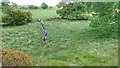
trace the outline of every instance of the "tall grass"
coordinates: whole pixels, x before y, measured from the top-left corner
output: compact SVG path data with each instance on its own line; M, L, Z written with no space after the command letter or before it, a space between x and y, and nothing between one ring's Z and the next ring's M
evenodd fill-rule
M48 37L46 43L46 47L42 54L43 47L42 42L42 38L44 34L41 25L41 23L30 23L26 25L21 26L7 27L3 27L2 32L2 47L4 48L18 50L22 51L30 55L33 60L34 60L35 64L35 65L39 65L48 66L48 65L53 66L60 65L67 66L76 65L85 66L83 65L92 66L116 66L118 63L118 39L110 35L104 35L100 34L103 32L99 32L91 29L89 26L90 21L73 21L58 19L59 20L45 21L45 27L48 32ZM35 13L39 11L40 10L34 10ZM38 14L34 14L34 16L36 15ZM43 10L42 10L40 11L45 11ZM116 36L118 35L116 34L115 34ZM37 16L36 17L37 19Z

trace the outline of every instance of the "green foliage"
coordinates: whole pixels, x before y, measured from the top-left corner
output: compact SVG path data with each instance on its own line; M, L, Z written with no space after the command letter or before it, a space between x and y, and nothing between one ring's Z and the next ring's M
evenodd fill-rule
M69 19L72 20L78 20L83 19L81 20L86 19L88 19L88 15L87 17L85 10L86 10L86 5L82 4L84 3L77 2L73 2L75 3L70 3L62 7L64 8L57 10L57 14L58 14L63 18Z
M29 8L32 9L38 9L38 7L33 5L30 5Z
M97 2L96 6L97 6L95 10L93 11L100 13L97 15L97 19L96 16L91 22L90 27L97 29L102 30L102 32L106 31L107 32L118 32L118 18L119 20L118 15L118 11L117 13L118 5L120 3L113 3L110 2L106 3L100 3L98 4Z
M9 4L9 2L1 2L1 6L8 6Z
M7 15L2 16L2 22L5 23L9 24L10 25L22 25L27 23L27 19L29 22L28 17L26 13L21 11L22 10L17 10L11 15L7 14Z
M13 2L12 2L12 5L15 7L19 6L15 3Z
M6 14L10 14L9 15L13 13L17 8L18 10L18 7L16 3L12 2L11 6L10 4L9 6L9 2L2 2L1 5L2 3L1 8L2 6L2 12Z
M26 13L28 17L27 22L32 22L33 18L32 20L32 13L30 11L26 12Z
M100 17L108 14L112 11L112 7L114 3L115 2L96 2L92 4L92 8L94 12L99 14Z
M51 17L46 19L47 21L51 21L57 19L61 19L58 17L53 17L55 18Z
M30 55L29 57L26 53L25 55L24 53L17 50L12 50L2 49L2 65L5 66L32 66L33 65L33 61L31 60Z
M5 14L12 15L14 13L15 9L13 6L2 6L2 12Z
M41 8L46 9L48 8L48 5L46 3L42 3L41 6Z
M22 6L22 7L19 8L21 9L28 9L30 8L26 6Z
M49 6L49 8L53 8L55 7Z
M59 2L56 6L58 7L56 8L60 8L66 5L66 3L64 2Z
M46 21L44 23L46 28L49 34L48 33L48 38L46 42L46 47L44 51L44 55L43 56L41 52L42 48L42 38L44 33L42 28L41 23L35 22L37 23L29 23L29 25L26 25L18 27L17 26L11 27L4 27L3 25L2 32L2 47L4 48L13 49L17 49L24 52L24 53L29 54L34 61L36 65L41 65L39 66L46 65L46 66L51 65L51 66L55 65L62 66L60 65L82 66L110 66L108 65L116 66L118 63L118 39L114 38L114 35L118 36L117 34L109 35L111 33L103 35L102 32L97 31L99 30L91 30L89 26L90 22L91 21L81 21L75 20L77 21L72 21L61 19L56 19L58 20ZM36 10L32 10L30 9L33 15L33 17L38 19L39 17L45 19L52 16L52 17L56 17L58 15L55 13L55 9L50 9L42 10L40 9ZM42 57L44 58L41 58Z
M2 11L4 14L2 16L2 22L10 25L21 25L29 23L27 22L32 22L32 14L29 12L23 12L20 10L18 8L16 3L12 3L12 5L6 5L8 6L3 5L2 7Z

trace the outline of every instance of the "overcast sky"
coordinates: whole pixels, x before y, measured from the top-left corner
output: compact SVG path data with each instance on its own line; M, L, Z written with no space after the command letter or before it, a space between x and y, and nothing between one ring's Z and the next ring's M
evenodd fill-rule
M35 5L39 6L42 5L40 4L44 2L50 6L54 6L58 4L58 2L62 1L60 0L9 0L10 2L14 2L18 4L19 5ZM0 1L1 1L2 0L0 0Z

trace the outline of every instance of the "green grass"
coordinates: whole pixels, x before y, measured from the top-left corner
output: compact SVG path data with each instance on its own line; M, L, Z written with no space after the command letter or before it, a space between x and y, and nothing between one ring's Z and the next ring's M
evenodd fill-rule
M46 47L42 54L43 47L42 42L42 38L44 34L41 25L41 23L30 23L26 25L20 26L3 26L2 31L2 47L5 48L10 49L19 50L27 54L29 54L34 62L35 65L48 66L61 66L59 65L66 66L86 66L84 65L91 66L116 66L118 63L118 39L113 37L117 36L117 34L110 35L108 34L102 34L102 32L98 32L97 30L93 30L89 27L90 21L72 21L60 19L56 19L58 20L46 21L45 22L45 28L47 29L48 33L48 37L46 43ZM26 11L31 11L34 19L42 18L45 19L51 17L59 17L56 13L56 9L47 9L45 10L39 9L35 10L23 10ZM0 11L0 15L2 14Z
M35 65L52 66L60 66L58 65L67 66L77 66L86 66L84 65L91 66L116 66L118 63L118 39L115 39L114 36L106 35L101 35L102 32L99 32L95 30L91 30L89 26L90 22L91 21L71 21L59 19L59 20L46 21L45 23L45 27L48 32L48 37L46 43L46 50L45 48L43 55L42 52L43 46L42 44L43 30L41 26L41 23L30 23L26 25L20 26L8 27L3 27L2 30L2 46L3 48L19 50L24 52L30 55L35 64ZM41 10L36 10L32 12L36 18L39 17L40 13L44 14L47 14L45 15L41 15L41 16L46 17L46 16L48 14L41 12L37 14L35 14ZM43 11L42 9L41 11Z
M2 12L0 8L0 10L0 23L1 25L1 20Z
M1 24L1 20L0 22L0 47L2 47L1 42L1 34L2 36L1 32L2 34L1 29L2 29ZM2 16L1 8L0 10L0 20L1 18L1 14ZM0 67L2 67L2 64L0 60ZM1 55L0 57L1 59Z
M58 17L60 16L56 14L56 9L43 9L45 10L41 9L36 9L38 10L34 9L30 9L28 10L29 9L23 11L29 11L33 14L33 18L38 18L36 19L40 18L45 19L50 17L54 17L52 18L57 17Z
M2 12L0 8L0 18L2 16Z
M45 10L41 9L25 9L27 10L23 9L23 11L29 11L33 14L33 18L38 18L36 19L40 18L45 19L51 17L55 18L53 17L59 17L58 13L57 15L56 13L56 9L52 8L54 9L43 9ZM2 12L0 10L0 16L2 16Z

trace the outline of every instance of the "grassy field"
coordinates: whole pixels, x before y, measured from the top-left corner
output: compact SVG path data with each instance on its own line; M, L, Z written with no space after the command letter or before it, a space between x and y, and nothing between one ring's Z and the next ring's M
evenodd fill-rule
M1 24L1 19L2 13L0 9L0 11L0 22Z
M2 15L2 13L0 9L0 18Z
M1 42L1 30L2 28L0 24L0 47L2 47ZM0 9L0 20L1 18L2 13ZM2 65L0 61L0 63L0 68ZM1 20L0 23L1 25ZM1 57L0 56L0 58L1 58Z
M33 18L38 18L36 19L40 18L45 19L50 17L54 17L52 18L57 17L58 17L60 16L56 14L56 9L43 9L45 10L41 9L36 9L38 10L34 9L36 10L30 9L28 10L23 10L26 11L31 11L33 15Z
M10 49L19 50L27 54L29 54L34 62L35 65L48 66L61 66L59 65L66 66L86 66L84 65L91 66L104 66L108 65L110 66L114 66L118 64L118 39L117 39L113 37L118 35L117 34L112 36L108 34L100 34L103 32L98 32L97 30L93 30L89 27L90 21L72 21L60 19L56 19L56 20L49 21L45 21L45 28L47 29L48 33L48 37L46 43L46 47L43 52L43 55L42 53L43 47L42 43L43 31L41 24L42 23L35 22L37 23L30 23L26 25L20 26L12 26L14 27L8 26L3 26L2 31L2 47L5 48ZM34 18L45 18L51 16L58 16L54 13L53 13L56 10L49 10L45 12L45 10L31 10L32 13ZM52 13L54 14L50 15L48 15ZM49 12L50 11L52 12ZM40 15L41 14L43 15Z

